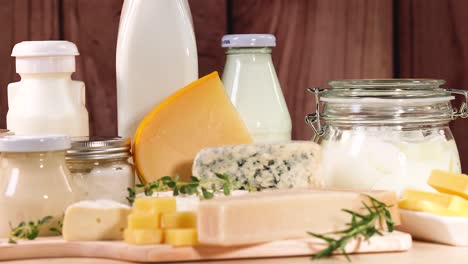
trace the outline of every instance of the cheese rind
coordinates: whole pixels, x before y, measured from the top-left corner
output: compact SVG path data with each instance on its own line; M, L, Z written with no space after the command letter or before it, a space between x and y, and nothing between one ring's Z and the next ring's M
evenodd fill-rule
M79 202L68 207L65 213L62 232L64 240L69 241L86 241L109 240L123 240L123 231L127 225L127 218L131 211L130 207L113 201L103 200L99 200L97 201L85 201Z
M197 232L195 228L182 228L180 229L167 229L164 231L164 235L165 243L168 244L175 246L190 246L195 245L198 243L198 239Z
M293 190L274 190L248 194L235 197L226 197L203 201L199 204L198 219L198 228L199 242L207 244L213 244L226 246L256 243L285 239L308 237L307 231L318 233L331 232L347 228L346 224L351 222L351 216L341 210L346 209L363 212L362 202L368 202L368 198L356 192L346 191L328 191L297 189ZM372 196L388 205L394 205L389 210L396 225L400 223L397 205L397 198L395 192L383 191L368 191L361 193Z
M320 187L322 182L320 175L320 167L321 157L320 146L314 142L306 141L295 141L284 143L265 143L227 146L212 148L205 148L198 153L195 159L192 171L192 174L203 178L214 178L216 173L225 174L230 175L235 181L256 189L280 188L315 187Z
M162 227L165 228L196 228L197 224L196 220L197 216L195 212L177 212L173 213L167 213L163 214L161 218L162 220Z
M126 243L136 245L141 245L160 244L163 240L163 230L161 229L125 229L124 234L124 239Z
M462 174L458 174L437 170L432 171L432 172L428 182L429 185L440 192L450 194L457 195L465 199L468 199L468 175Z

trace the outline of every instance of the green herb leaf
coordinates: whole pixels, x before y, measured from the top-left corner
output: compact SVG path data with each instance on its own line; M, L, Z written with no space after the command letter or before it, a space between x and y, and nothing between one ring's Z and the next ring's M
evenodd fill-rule
M204 199L212 199L215 193L222 193L225 195L231 195L233 190L242 189L251 191L254 189L246 185L242 185L231 180L229 175L216 173L214 178L205 179L201 179L195 176L191 176L189 182L180 181L178 176L173 177L165 176L153 182L145 184L138 184L133 188L127 188L128 194L126 198L129 203L133 204L136 198L137 193L142 193L146 196L150 196L155 192L172 190L174 197L181 194L186 195L197 195Z
M392 205L387 205L368 195L362 195L368 198L370 204L363 202L363 209L368 213L364 214L345 209L342 209L342 211L351 215L351 222L347 224L348 228L346 229L330 233L323 234L319 234L308 232L309 235L325 241L328 245L328 247L314 255L311 259L319 259L331 256L335 251L341 252L345 256L348 261L351 261L349 256L345 250L347 244L353 239L361 237L368 241L372 236L377 235L383 236L383 233L375 226L384 227L390 232L393 232L394 228L394 223L391 217L390 211L388 209ZM342 235L339 237L335 236Z
M34 222L35 221L29 221L28 222L22 221L14 228L10 222L10 233L9 237L8 242L16 244L18 239L22 239L33 240L37 238L43 226L47 224L53 220L53 216L46 216ZM51 229L61 230L62 225L62 221L57 221L58 227L52 227L48 230L54 231Z

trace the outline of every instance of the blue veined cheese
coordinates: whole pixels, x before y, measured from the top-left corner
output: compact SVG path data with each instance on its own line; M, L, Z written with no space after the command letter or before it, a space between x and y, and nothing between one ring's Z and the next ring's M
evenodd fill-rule
M227 146L202 149L195 158L192 171L193 175L203 178L214 178L216 173L226 174L230 176L235 180L241 183L260 190L263 189L276 188L281 189L285 188L308 187L321 187L322 183L320 172L321 149L319 145L313 142L307 141L294 141L285 143L263 143Z

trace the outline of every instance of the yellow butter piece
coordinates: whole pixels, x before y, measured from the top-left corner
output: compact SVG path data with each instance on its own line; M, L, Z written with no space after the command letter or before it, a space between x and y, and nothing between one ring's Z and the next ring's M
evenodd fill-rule
M138 212L137 212L130 214L128 217L128 228L133 229L155 229L160 228L160 215L158 214L154 214Z
M444 216L460 216L457 212L446 208L436 203L424 200L417 200L403 199L398 202L398 207L401 209L431 213Z
M441 193L435 193L429 192L410 189L406 189L403 194L403 199L414 200L421 200L428 201L434 203L455 213L460 216L468 216L468 201L458 196L454 195L447 194Z
M134 210L137 212L141 212L151 214L158 214L171 213L176 212L176 199L173 197L140 197L135 200L134 205Z
M166 213L162 215L162 227L165 228L196 228L196 213L194 212L176 212L172 213Z
M163 230L159 229L125 229L124 232L124 241L129 244L138 245L160 244L163 240Z
M185 228L181 229L165 229L164 231L165 243L168 244L175 246L187 246L196 245L198 242L198 237L197 232L195 228Z
M457 195L466 199L468 199L468 176L464 174L458 174L437 170L432 171L432 172L428 182L429 185L440 192L450 194Z
M217 73L214 72L192 83L170 96L154 108L140 123L134 137L134 159L138 175L143 182L151 182L167 175L179 175L182 180L188 180L192 173L192 165L194 157L203 148L227 145L252 143L252 139L238 112L232 104Z

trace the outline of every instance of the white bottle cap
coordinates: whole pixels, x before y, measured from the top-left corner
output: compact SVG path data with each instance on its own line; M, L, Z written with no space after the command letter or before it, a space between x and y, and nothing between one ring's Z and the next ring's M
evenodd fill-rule
M224 35L222 39L222 47L276 47L276 39L274 35L268 34L231 34L229 35Z
M0 137L0 152L37 152L52 151L65 150L71 148L70 137L62 135L56 135L34 136L14 136L10 136Z
M11 55L16 58L16 73L41 73L64 72L75 72L75 56L79 55L77 47L74 43L67 41L24 41L15 45Z

